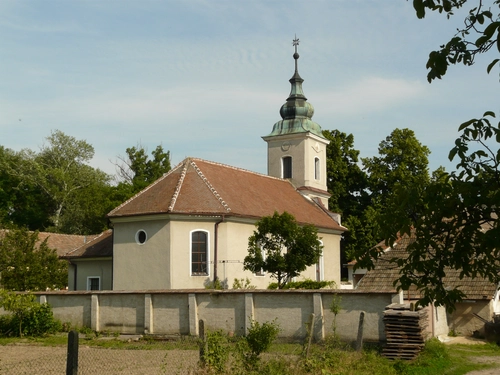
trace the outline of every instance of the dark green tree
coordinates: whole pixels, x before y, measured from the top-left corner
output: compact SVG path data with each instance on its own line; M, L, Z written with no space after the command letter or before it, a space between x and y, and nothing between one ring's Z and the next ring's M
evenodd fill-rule
M55 250L48 247L47 240L39 243L38 238L38 232L31 232L24 228L12 229L4 231L0 243L0 283L4 289L8 290L23 291L34 291L50 289L61 289L66 287L67 283L67 263L59 259Z
M430 150L419 142L412 130L408 129L395 129L388 137L379 144L378 151L379 155L371 158L362 158L364 168L369 176L369 188L371 192L371 198L372 204L380 205L384 205L386 200L391 194L396 184L403 186L412 186L415 184L426 184L429 180L428 161L428 157Z
M53 208L51 202L46 199L40 188L29 182L22 179L10 172L16 169L22 161L20 155L12 150L0 146L0 226L7 226L12 225L25 226L32 230L43 228L50 225L49 213Z
M318 238L316 226L308 225L300 226L292 215L286 212L280 214L276 212L271 216L262 217L256 224L257 228L249 239L248 246L248 254L244 260L244 269L255 273L263 271L268 273L277 280L278 288L281 289L288 281L297 276L309 266L318 262L322 252L322 246Z
M40 198L48 202L46 208L51 210L47 214L50 220L50 224L44 230L59 232L87 234L95 230L95 224L88 227L86 221L76 222L78 218L73 213L87 206L99 207L101 203L93 193L97 189L105 189L109 185L110 177L103 172L88 165L94 154L94 148L84 140L78 140L57 130L52 132L45 143L38 152L26 149L17 154L19 163L15 165L11 165L7 172L11 177L20 181L21 186L36 188L41 194ZM99 212L102 221L105 212ZM72 227L64 224L69 222L73 222Z
M170 151L164 151L162 145L158 145L151 153L152 159L147 154L147 150L141 145L125 149L128 157L119 157L120 163L114 163L118 170L118 174L125 186L119 188L126 194L128 184L129 188L132 195L143 189L166 173L171 169L170 156Z
M414 240L408 248L408 259L395 260L401 268L400 284L405 289L414 284L424 294L420 301L423 305L433 302L437 305L444 305L450 310L454 309L454 304L465 297L461 291L443 284L443 278L450 269L459 270L461 277L483 277L496 284L500 281L498 270L500 235L499 215L500 189L500 123L494 124L495 113L487 111L482 117L466 121L458 127L460 134L449 154L449 160L458 160L457 170L450 173L442 171L436 172L428 185L414 185L410 188L400 186L389 203L386 213L380 220L383 235L387 244L392 246L398 234L414 235ZM469 4L473 4L464 20L464 27L458 30L455 36L438 50L430 53L427 65L429 82L444 76L450 66L457 64L473 65L476 57L489 51L500 52L500 0L490 1L486 7L485 1L449 0L414 0L413 4L419 18L425 17L426 11L437 11L452 17L455 10ZM485 70L489 73L500 61L498 57L490 61ZM367 264L377 257L378 251L372 250L366 258Z
M329 200L329 207L331 211L341 213L345 218L362 213L369 203L367 174L358 166L359 158L359 151L354 148L354 139L353 135L344 133L337 130L329 131L325 130L322 135L331 142L326 148L327 158L327 187L331 196Z

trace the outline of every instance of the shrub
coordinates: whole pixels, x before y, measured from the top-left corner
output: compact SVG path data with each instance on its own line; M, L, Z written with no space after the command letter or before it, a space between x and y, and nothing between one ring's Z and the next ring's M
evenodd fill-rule
M200 342L200 359L201 365L206 367L218 373L222 373L225 369L225 366L229 356L228 338L221 329L216 331L207 331L205 339Z
M1 295L0 305L5 311L13 313L0 320L0 328L3 335L12 336L10 335L21 336L25 335L32 336L42 336L46 334L54 333L61 330L62 326L60 322L54 318L51 308L47 303L41 304L37 303L34 294L19 294L2 290Z
M302 281L292 282L286 283L281 289L315 289L334 288L336 284L334 281L314 281L310 279L306 279ZM271 283L268 285L268 289L274 290L278 289L278 283Z

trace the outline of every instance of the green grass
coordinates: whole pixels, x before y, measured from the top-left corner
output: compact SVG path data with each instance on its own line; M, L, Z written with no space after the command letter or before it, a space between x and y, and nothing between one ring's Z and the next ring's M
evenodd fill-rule
M380 356L380 346L367 344L362 352L357 352L345 344L331 340L323 343L312 345L308 359L303 356L303 346L299 344L277 343L273 344L268 353L265 353L255 369L245 370L244 374L264 374L275 375L292 373L296 375L316 374L327 375L430 375L438 374L449 375L463 375L470 371L489 368L500 368L499 364L490 362L497 360L489 357L500 357L500 349L496 344L476 345L463 345L457 344L445 345L436 340L427 341L425 348L415 361L391 361ZM80 345L127 350L198 350L198 340L194 337L186 337L176 340L157 340L152 337L145 337L137 341L127 341L111 335L105 336L89 332L80 334ZM24 344L46 346L67 346L67 334L59 334L40 338L0 338L0 345ZM236 374L235 368L228 369L226 374ZM204 374L202 369L198 374Z

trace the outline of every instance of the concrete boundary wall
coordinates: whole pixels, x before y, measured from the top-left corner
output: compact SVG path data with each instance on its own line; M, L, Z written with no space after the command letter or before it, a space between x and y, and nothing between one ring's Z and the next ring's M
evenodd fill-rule
M281 329L280 337L295 340L301 340L307 335L306 325L312 313L316 314L313 331L315 340L321 340L332 333L332 325L335 317L329 309L335 294L341 297L341 311L336 318L336 330L341 339L348 341L356 340L360 312L365 311L364 326L364 339L370 341L378 341L385 340L383 314L386 306L392 303L402 303L402 295L390 293L364 293L353 290L291 290L281 291L259 290L171 290L165 291L76 291L35 293L40 303L47 302L52 306L55 317L74 326L81 327L85 326L97 331L110 331L128 334L190 335L198 336L198 320L205 319L207 329L214 330L220 329L236 335L244 335L249 327L252 319L261 323L276 320Z

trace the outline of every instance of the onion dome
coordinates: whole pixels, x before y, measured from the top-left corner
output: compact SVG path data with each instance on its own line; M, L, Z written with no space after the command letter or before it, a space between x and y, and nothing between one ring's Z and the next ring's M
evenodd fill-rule
M297 52L297 47L299 43L299 39L295 38L293 42L295 49L293 57L295 61L295 73L289 81L291 84L291 90L285 104L281 107L280 112L282 119L274 124L272 132L268 136L310 132L322 138L323 138L321 127L311 119L314 113L314 108L312 104L308 103L302 89L302 84L303 80L298 73L298 61L299 55Z

